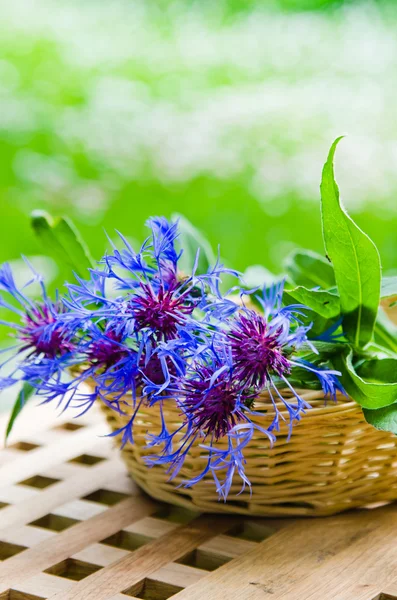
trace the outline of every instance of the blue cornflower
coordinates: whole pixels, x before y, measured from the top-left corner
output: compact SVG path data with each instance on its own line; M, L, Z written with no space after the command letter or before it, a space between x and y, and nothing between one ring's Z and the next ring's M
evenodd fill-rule
M11 348L11 355L0 367L1 368L7 364L11 365L11 374L0 379L0 384L2 388L11 386L19 381L27 382L39 391L43 384L52 395L55 391L65 393L65 387L62 381L67 368L73 364L74 359L75 341L69 331L63 327L62 319L66 311L65 307L59 299L53 301L48 297L42 277L28 264L32 271L32 278L21 290L16 284L10 266L6 263L0 267L0 297L0 306L12 312L17 321L0 321L13 331L12 335L16 341L15 345ZM34 283L38 283L41 290L41 300L32 300L23 290ZM4 296L4 292L13 299L14 303L7 301Z
M95 290L91 285L81 281L76 285L69 285L69 299L65 300L72 314L81 320L90 319L104 320L112 326L115 331L121 330L131 335L141 332L150 332L153 344L175 338L179 327L193 321L193 312L203 307L207 300L207 293L211 280L219 278L219 271L201 276L196 275L194 266L191 275L180 273L177 266L182 252L176 252L175 243L178 234L177 223L169 223L165 218L153 218L147 222L153 233L144 243L139 252L135 252L127 240L121 235L124 247L120 252L113 244L113 253L102 258L103 270L93 270L91 274L96 280ZM118 291L123 291L123 295L110 294L106 283L113 283Z
M283 309L267 317L252 310L245 308L236 313L230 323L230 328L225 334L232 351L234 376L244 385L259 391L272 389L276 390L276 382L283 387L291 387L287 379L295 366L309 371L317 376L325 394L335 398L336 391L342 389L337 376L341 373L333 370L319 368L300 357L294 356L305 343L311 350L315 350L307 336L311 326L305 327L297 323L303 307L298 307L298 318L293 308L289 306L287 312Z
M305 307L301 305L283 306L283 281L262 290L243 290L237 285L224 295L221 291L222 274L238 277L238 273L224 268L219 259L205 274L196 274L198 255L190 273L182 273L178 266L183 251L177 250L178 222L171 223L161 216L148 220L151 233L137 253L120 233L124 249L113 248L113 252L102 259L96 269L90 269L87 281L76 277L76 283L68 285L68 297L51 301L48 297L41 277L33 271L32 281L41 284L42 299L34 301L16 286L8 264L0 268L0 290L7 292L19 304L8 303L0 295L0 306L7 307L19 317L19 323L6 323L14 329L17 341L12 358L20 358L13 372L0 380L0 390L20 380L30 383L47 402L56 401L65 408L77 407L81 415L99 400L128 417L126 425L110 435L120 435L122 445L134 442L134 423L141 407L146 406L160 412L161 431L157 434L148 431L147 446L158 449L157 455L146 458L149 465L166 465L172 478L176 476L193 446L200 446L205 453L206 460L202 472L182 484L192 486L208 475L212 476L220 498L226 500L236 475L242 480L242 489L251 485L245 471L245 451L256 433L267 436L270 445L274 443L282 419L288 422L290 433L293 426L310 407L290 382L302 380L302 370L321 385L325 395L335 399L337 392L343 392L338 372L308 361L306 355L316 353L315 345L307 338L311 327L304 325ZM181 423L172 430L166 421L164 408L168 402L175 402L181 416ZM85 382L91 385L87 392L80 385Z
M191 288L183 283L179 284L175 282L172 286L168 285L167 287L163 285L155 286L149 283L146 284L142 283L136 293L127 301L124 313L124 318L133 320L135 331L140 331L146 329L151 330L158 340L168 340L177 337L178 326L183 325L192 314L198 303L197 299L191 297Z
M244 420L244 408L253 403L256 393L240 386L238 381L232 377L228 367L220 364L208 365L199 363L195 367L193 375L185 379L182 394L183 399L181 403L184 413L192 426L194 432L201 433L205 438L209 433L216 442L228 433L239 423Z
M247 310L237 313L229 330L226 335L231 347L235 377L245 386L260 389L264 388L273 374L281 378L290 373L291 366L282 349L289 340L281 323L269 321L263 316L252 310Z
M184 417L184 425L176 432L150 438L150 444L164 444L163 452L158 456L148 457L148 464L167 464L172 477L178 473L191 447L199 443L208 453L207 465L199 475L185 484L191 487L209 473L213 475L220 497L226 499L235 472L239 474L244 487L250 484L245 474L244 450L257 430L262 432L273 442L286 408L290 433L294 424L310 406L292 386L289 379L295 368L304 369L317 377L326 395L336 399L336 392L344 390L336 377L340 374L333 370L320 368L301 358L298 353L303 344L314 350L307 337L310 327L303 326L301 322L305 308L301 305L283 307L281 301L283 288L279 282L275 287L264 291L261 303L263 314L240 305L233 311L224 311L225 302L221 298L222 310L217 312L215 301L212 314L217 313L218 323L212 319L212 328L206 347L191 363L178 389L174 390L177 403ZM267 392L269 406L261 412L255 411L255 404L262 392ZM218 448L217 442L223 438L227 439L227 448ZM260 418L265 416L267 425L260 426ZM218 471L224 471L224 478L220 480ZM172 442L177 436L179 440L177 446ZM269 424L269 414L274 414Z
M69 296L65 301L68 311L67 319L69 328L84 329L89 335L94 323L100 338L103 331L112 331L112 343L128 340L128 346L133 346L137 353L136 363L140 374L137 385L143 385L145 394L151 397L165 393L166 389L185 369L185 362L191 358L191 350L199 345L201 336L211 327L203 310L214 291L219 294L220 277L224 269L218 261L205 275L196 275L196 264L190 275L179 271L178 264L182 251L177 251L175 245L178 234L178 222L171 223L161 216L149 220L147 224L151 229L151 236L146 239L139 252L135 252L127 240L122 236L124 248L120 251L113 245L113 253L104 257L101 262L103 269L91 269L91 281L78 280L77 284L69 285ZM108 351L109 340L99 339L99 343ZM172 340L176 344L170 349Z
M182 483L187 486L193 486L210 472L216 482L219 494L226 499L236 467L245 485L250 485L244 471L244 461L243 450L251 440L255 431L260 431L269 438L271 444L275 438L271 431L261 426L250 418L255 414L251 408L259 393L244 387L233 377L231 366L226 356L207 355L204 359L197 361L186 375L182 384L175 394L177 404L184 419L183 424L171 433L164 426L159 436L149 435L149 445L162 445L163 449L158 456L149 456L146 460L148 465L162 464L167 466L172 478L178 474L191 448L198 444L208 453L207 462L202 472L193 479ZM228 448L220 450L217 446L217 442L224 438L228 439ZM217 474L221 469L226 471L225 481L221 483Z
M119 234L124 246L120 252L112 242L113 253L104 257L101 262L105 265L107 270L106 277L116 280L119 289L130 290L139 287L141 283L151 282L156 289L159 285L165 289L176 284L179 280L178 273L178 262L182 252L176 252L175 241L178 236L178 222L170 223L163 217L156 217L148 220L147 225L151 230L151 234L142 245L139 252L135 251L123 235Z
M88 344L86 341L86 353L88 362L97 369L106 371L118 364L122 360L128 356L130 349L123 344L123 336L119 333L108 327L103 332L97 325L93 325L90 330Z
M96 395L107 403L107 398L111 396L113 405L119 410L121 403L126 404L128 396L132 398L132 404L135 405L137 396L137 390L142 388L148 381L156 387L163 385L166 379L163 362L156 352L152 350L150 343L145 344L143 336L130 337L124 333L114 330L111 325L99 324L92 322L79 335L79 340L76 346L76 353L80 353L81 361L80 373L76 374L75 383L88 380L95 385ZM166 365L168 369L169 374L170 366Z

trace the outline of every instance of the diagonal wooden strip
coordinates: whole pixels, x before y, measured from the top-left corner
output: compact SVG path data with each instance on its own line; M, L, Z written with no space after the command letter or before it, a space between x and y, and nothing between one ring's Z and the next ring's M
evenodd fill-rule
M395 600L397 597L397 582L395 579L394 582L386 585L382 584L381 588L382 590L381 594L377 597L373 599L371 598L368 600Z
M319 583L323 579L320 574L320 568L332 583L335 578L335 573L331 568L332 560L338 562L341 555L346 556L346 561L341 564L341 568L349 563L349 556L354 558L353 548L365 539L365 545L375 535L381 538L387 530L391 528L391 520L394 524L393 530L396 534L397 518L391 507L374 512L364 511L308 521L304 520L295 521L261 543L253 550L218 569L210 574L198 584L175 595L175 600L218 600L222 597L238 600L263 600L267 596L272 600L317 600L334 599L334 595L325 596L319 592ZM302 590L299 584L312 572L313 595L309 595L307 588L302 584ZM354 596L340 596L345 600L353 600Z
M257 547L257 543L255 542L228 536L220 535L201 545L199 549L216 555L216 556L230 558L235 558L252 550Z
M27 486L12 485L10 486L1 488L0 493L0 501L4 502L8 505L12 505L18 503L28 505L34 498L40 494L39 490L35 488ZM0 523L1 521L2 513L0 513Z
M108 544L98 543L94 543L89 545L80 551L74 554L71 558L102 567L107 566L123 558L129 554L130 550L126 550L118 547L110 546Z
M145 545L119 561L84 579L69 592L52 595L48 600L107 600L118 593L132 586L170 562L175 561L212 537L226 531L235 523L235 519L231 517L211 516L200 516L189 524L179 527L173 531Z
M25 580L84 549L91 544L97 542L110 536L129 524L150 514L157 508L154 502L142 496L138 498L128 498L111 508L85 521L79 523L60 533L9 559L0 565L0 593L8 588L15 587L17 583Z
M9 437L8 443L10 444L23 439L25 435L29 435L41 431L45 431L49 426L53 424L56 417L56 413L54 409L50 410L49 406L43 407L42 413L38 419L37 410L40 410L40 407L34 406L34 400L33 403L27 404L14 425L14 427ZM1 445L3 445L5 434L10 417L9 411L0 413L0 435ZM66 419L61 417L60 422ZM37 418L33 418L35 414Z
M67 579L46 574L47 573L40 573L31 579L22 581L12 589L11 596L0 594L0 599L11 600L32 600L44 598L50 595L68 590L75 585L75 582Z
M0 546L4 542L18 545L29 548L47 540L57 534L56 532L49 530L35 527L23 526L16 529L11 529L6 533L1 536ZM4 563L0 563L0 566Z
M119 459L115 459L106 461L99 463L91 468L89 472L89 477L84 471L75 476L55 484L37 494L36 496L31 498L28 503L22 502L3 508L0 513L0 540L3 531L12 527L18 527L26 524L50 512L56 507L64 504L69 501L93 492L110 479L125 473L125 468ZM134 487L137 494L138 494L138 487ZM132 491L134 484L131 482Z
M150 579L179 587L185 588L197 582L208 574L205 570L177 563L171 563L150 574Z
M106 433L106 426L102 423L96 425L84 428L59 439L57 443L38 448L15 460L0 467L0 481L2 486L7 486L36 475L38 464L42 471L82 453L90 448L97 437Z
M372 600L383 591L386 586L396 584L397 552L396 542L397 528L397 508L394 504L386 512L387 518L382 517L376 513L374 520L375 526L370 532L356 540L351 546L332 558L325 567L310 575L298 586L289 586L282 595L275 595L273 600L294 600L298 598L305 598L305 600L351 600ZM359 527L357 521L355 527Z
M99 408L95 407L88 413L74 420L74 416L67 413L60 414L56 406L51 404L41 405L35 399L26 405L15 423L14 427L8 441L8 446L22 440L26 437L40 437L41 432L45 435L52 428L68 422L75 422L84 426L100 422L103 422L103 416ZM5 439L5 433L9 419L9 412L0 413L0 447Z
M21 457L22 453L20 450L15 449L11 447L11 448L4 449L1 451L0 458L0 466L9 463L14 460Z

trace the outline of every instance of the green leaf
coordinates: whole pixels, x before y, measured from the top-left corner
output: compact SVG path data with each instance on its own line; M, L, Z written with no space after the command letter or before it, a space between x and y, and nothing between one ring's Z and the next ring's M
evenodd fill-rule
M391 404L397 401L397 360L392 358L373 360L369 361L368 364L364 363L356 370L353 365L353 351L351 350L348 354L340 355L336 355L333 359L333 363L338 370L342 372L341 379L342 383L347 393L359 404L364 408L373 409L382 408ZM372 379L363 379L367 376Z
M312 342L319 353L317 354L305 343L299 350L299 358L309 362L319 368L334 369L335 356L344 352L346 346L342 343L340 344L320 342ZM321 385L319 380L315 373L308 371L302 367L294 366L288 379L289 383L294 387L314 389L321 389Z
M19 415L25 405L27 401L32 395L36 389L26 382L23 385L22 389L19 393L16 401L12 409L10 417L7 425L5 437L6 442L11 432L14 425L15 420Z
M367 422L376 428L380 430L387 431L392 433L397 434L397 404L395 403L388 406L375 410L363 409L363 413L365 418Z
M387 316L382 309L379 309L377 320L375 324L374 335L374 340L377 345L385 349L390 350L397 354L397 327Z
M329 359L327 358L331 357L336 354L339 354L345 351L346 347L346 343L342 342L334 343L336 342L326 342L319 340L311 340L310 345L306 342L302 344L299 349L299 357L303 356L307 360L311 362L316 363L320 360ZM311 346L314 346L318 353L314 353Z
M294 302L297 302L303 304L308 307L317 314L327 319L331 319L340 316L340 302L339 297L337 294L321 290L310 290L302 286L297 287L292 289L286 289L283 296L283 301L287 300L289 305L291 304L290 299L292 298Z
M291 290L287 289L283 295L283 302L287 305L299 303L304 304L312 310L306 312L306 324L312 324L310 331L310 338L314 338L321 335L331 327L340 316L340 302L337 294L329 291L319 290L309 290L303 286L299 286Z
M207 272L209 267L215 263L216 259L211 246L209 242L198 229L196 229L183 215L176 214L172 215L172 220L179 219L179 244L183 249L183 253L180 259L179 264L181 270L187 274L191 272L196 258L197 250L200 249L197 271L198 274L203 274Z
M331 147L327 161L324 166L321 185L323 236L327 253L334 267L336 281L340 297L341 311L344 318L343 327L346 337L357 347L362 347L371 341L380 299L380 288L381 270L379 254L375 245L365 233L358 227L341 206L339 198L339 191L334 178L333 160L337 144L341 138L338 138Z
M69 270L77 274L81 278L86 279L88 276L87 270L93 266L93 262L91 258L87 247L81 237L78 231L70 220L63 217L54 219L47 213L43 211L33 211L31 218L32 226L36 234L42 243L45 249L57 262L60 266Z
M287 257L284 263L285 270L289 278L298 286L303 286L307 288L319 287L326 290L336 285L334 272L331 264L327 260L317 253L309 251L296 250Z
M363 362L356 370L360 377L364 379L368 382L380 383L397 383L397 360L393 358L372 358L374 359L369 359Z

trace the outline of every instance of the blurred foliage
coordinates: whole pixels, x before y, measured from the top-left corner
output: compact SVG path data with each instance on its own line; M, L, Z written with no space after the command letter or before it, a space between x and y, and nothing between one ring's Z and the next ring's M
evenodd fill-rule
M115 2L107 7L95 0L85 4L61 1L55 5L42 1L17 0L2 6L0 77L4 86L0 95L0 260L15 260L22 254L33 256L42 252L30 229L29 214L34 208L73 218L95 257L99 258L107 246L104 228L112 236L117 228L134 241L143 239L145 219L151 215L181 213L204 230L215 248L220 244L223 259L241 271L254 263L278 271L286 254L296 246L322 251L318 186L327 146L340 133L350 133L336 169L347 206L378 245L386 269L394 269L397 244L394 233L397 223L395 157L394 94L397 75L387 56L394 46L395 16L389 5L319 0L275 0L264 5L257 0L228 0L218 3L165 1L153 4ZM63 283L60 275L52 285Z

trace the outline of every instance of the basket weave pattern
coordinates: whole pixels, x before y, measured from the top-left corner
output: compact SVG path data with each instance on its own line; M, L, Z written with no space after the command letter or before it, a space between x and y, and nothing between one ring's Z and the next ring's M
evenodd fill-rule
M164 467L147 468L143 457L154 452L146 447L146 432L157 433L161 428L159 411L155 408L142 407L134 424L134 445L128 444L121 452L131 477L151 496L165 502L204 512L222 512L261 516L327 515L379 502L387 502L397 499L397 436L376 430L365 422L361 410L355 402L340 395L337 403L329 402L325 404L322 392L304 390L299 393L312 407L294 428L292 436L288 442L288 423L282 423L274 447L270 448L268 438L256 431L245 453L247 461L246 473L252 484L252 495L247 491L238 496L242 482L236 475L227 503L219 502L213 481L210 476L192 488L178 487L181 482L199 474L205 464L206 451L197 446L191 450L178 476L171 482ZM255 410L264 414L256 418L264 427L271 422L272 414L267 412L270 402L265 392L255 404ZM181 423L180 411L173 402L169 401L164 404L164 414L169 429ZM102 405L108 421L114 431L127 423L128 418Z

